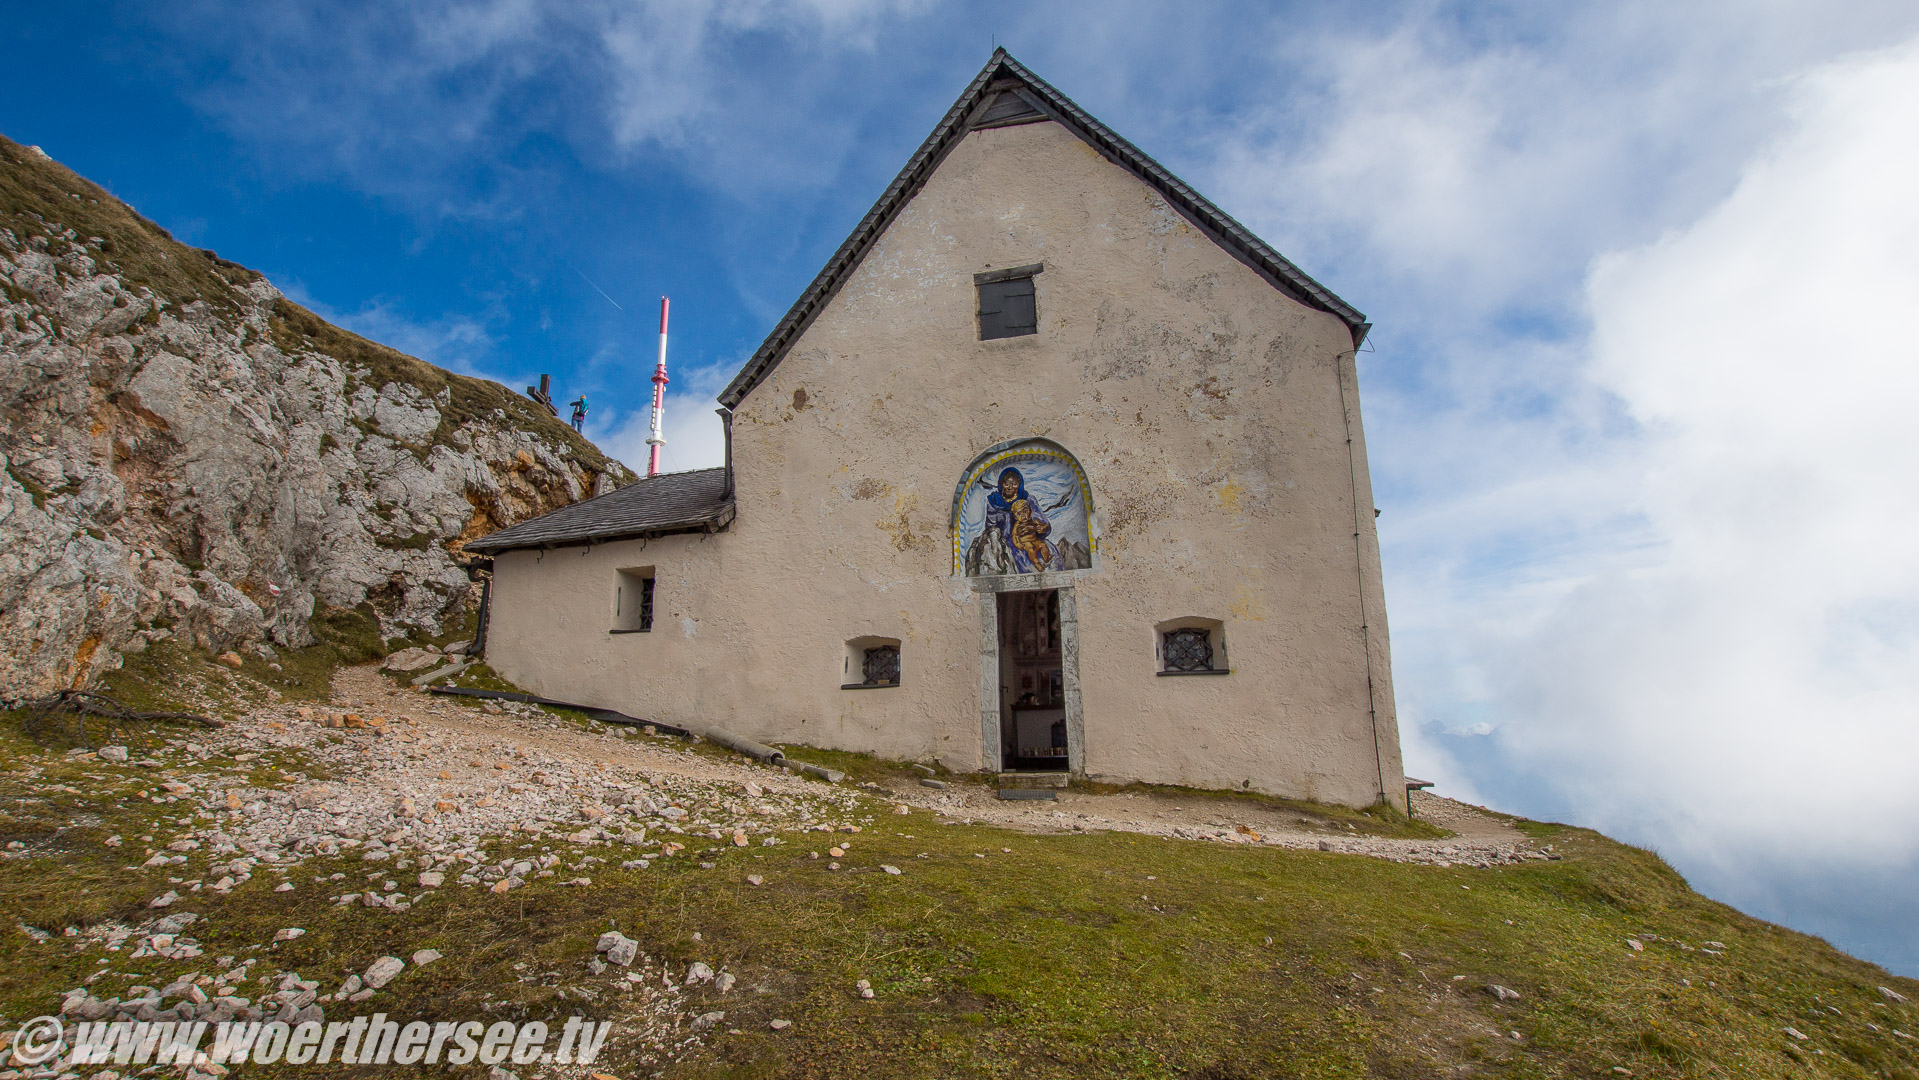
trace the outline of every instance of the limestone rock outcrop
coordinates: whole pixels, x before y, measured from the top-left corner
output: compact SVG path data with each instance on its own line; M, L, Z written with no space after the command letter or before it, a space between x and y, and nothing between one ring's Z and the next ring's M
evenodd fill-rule
M81 685L155 640L178 636L206 652L310 645L309 620L332 609L371 610L386 635L439 630L468 610L474 592L460 547L467 540L630 481L634 476L537 405L493 383L454 374L340 330L288 300L255 271L177 242L112 196L32 149L0 138L0 697L15 698Z

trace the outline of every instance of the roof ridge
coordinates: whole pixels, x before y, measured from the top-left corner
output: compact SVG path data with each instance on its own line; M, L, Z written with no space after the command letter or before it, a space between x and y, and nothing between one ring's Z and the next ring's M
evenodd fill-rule
M971 130L958 124L975 108L986 88L1002 73L1013 75L1036 94L1041 111L1161 194L1171 205L1230 254L1299 302L1335 315L1348 325L1357 348L1372 327L1360 313L1190 186L1015 59L1001 46L964 91L718 398L726 408L735 408L772 370L952 148Z

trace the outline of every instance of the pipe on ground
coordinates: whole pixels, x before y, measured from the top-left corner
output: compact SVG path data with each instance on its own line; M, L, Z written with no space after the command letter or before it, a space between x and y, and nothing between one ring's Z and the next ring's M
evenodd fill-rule
M779 763L788 770L812 776L830 783L838 783L845 778L846 773L813 764L795 761L788 759Z
M456 662L419 676L411 680L411 685L418 687L425 686L440 679L453 677L462 673L476 662L470 660L463 662Z
M756 759L778 765L784 762L785 756L782 750L743 737L721 728L713 727L691 728L693 732L708 741Z

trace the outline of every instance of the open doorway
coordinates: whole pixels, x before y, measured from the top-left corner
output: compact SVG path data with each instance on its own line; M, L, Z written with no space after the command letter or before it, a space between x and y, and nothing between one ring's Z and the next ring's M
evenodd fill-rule
M1058 590L996 593L998 604L1001 766L1006 771L1067 771L1069 762L1060 598Z

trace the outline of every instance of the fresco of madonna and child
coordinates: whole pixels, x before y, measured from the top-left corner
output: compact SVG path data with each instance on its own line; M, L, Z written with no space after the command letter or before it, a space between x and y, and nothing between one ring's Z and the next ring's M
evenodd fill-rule
M962 500L956 524L956 550L968 576L1021 574L1091 567L1091 552L1084 485L1070 461L1058 451L1035 448L998 455L976 467Z

